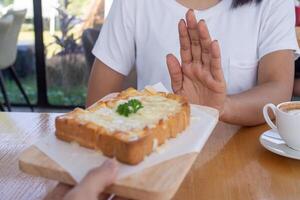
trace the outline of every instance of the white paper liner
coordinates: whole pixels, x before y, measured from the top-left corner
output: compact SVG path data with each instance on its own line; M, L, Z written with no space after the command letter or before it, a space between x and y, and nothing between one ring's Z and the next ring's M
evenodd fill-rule
M163 162L189 153L200 152L212 132L218 121L218 116L217 111L208 112L203 107L195 105L191 105L191 125L181 134L177 138L168 140L167 143L160 147L142 162L135 166L131 166L120 163L119 171L117 179L121 179ZM63 168L78 182L85 176L88 171L101 165L107 158L100 153L80 146L75 144L70 144L57 139L53 133L52 133L34 145L38 148ZM157 84L152 87L159 91L166 91L162 84Z

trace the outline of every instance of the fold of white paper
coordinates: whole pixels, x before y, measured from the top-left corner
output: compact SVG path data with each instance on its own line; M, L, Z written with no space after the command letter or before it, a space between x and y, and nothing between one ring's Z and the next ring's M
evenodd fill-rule
M154 90L155 90L159 92L169 92L164 85L160 82L151 86Z
M202 106L192 105L191 108L191 125L181 134L177 138L168 140L167 143L157 149L157 151L146 157L144 161L135 166L131 166L120 163L118 178L119 179L123 178L163 162L189 153L200 152L210 135L218 121L218 116L206 111ZM102 164L107 158L98 152L81 147L77 145L67 143L57 139L54 134L48 134L50 135L35 144L38 148L63 168L78 182L85 176L88 171ZM152 87L159 91L166 91L162 84L157 84Z

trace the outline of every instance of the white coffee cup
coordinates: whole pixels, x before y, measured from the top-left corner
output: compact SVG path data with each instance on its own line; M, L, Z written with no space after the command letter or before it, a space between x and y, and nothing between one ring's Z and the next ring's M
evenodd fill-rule
M265 119L267 123L274 131L278 132L281 137L286 143L288 146L296 150L300 151L300 101L296 101L294 102L285 102L280 104L276 106L273 104L268 104L264 106L263 110L263 114ZM273 111L276 119L276 126L272 121L268 113L269 108Z

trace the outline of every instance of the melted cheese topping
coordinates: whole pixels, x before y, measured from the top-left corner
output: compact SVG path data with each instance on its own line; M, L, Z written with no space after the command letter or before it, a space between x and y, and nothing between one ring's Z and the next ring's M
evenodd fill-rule
M79 116L80 119L86 121L90 121L103 127L107 129L111 133L117 131L126 132L130 135L129 140L138 140L137 134L146 127L152 128L156 126L160 119L166 119L170 116L180 111L181 105L180 103L174 100L161 96L137 96L129 99L137 99L142 102L143 108L139 109L137 113L131 114L128 117L122 116L116 112L118 105L122 104L128 101L121 100L117 102L113 108L105 107L101 108L96 111L92 112L88 112Z

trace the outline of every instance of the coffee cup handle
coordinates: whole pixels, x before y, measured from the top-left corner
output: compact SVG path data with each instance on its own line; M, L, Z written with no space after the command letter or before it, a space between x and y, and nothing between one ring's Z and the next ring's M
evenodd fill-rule
M276 109L277 109L275 105L273 104L268 104L264 106L263 110L263 114L266 121L269 126L275 131L277 131L277 127L276 126L272 121L270 118L268 111L268 110L270 107L273 112L276 118Z

